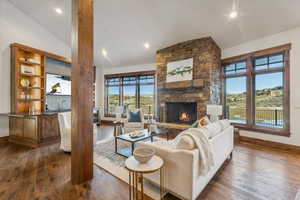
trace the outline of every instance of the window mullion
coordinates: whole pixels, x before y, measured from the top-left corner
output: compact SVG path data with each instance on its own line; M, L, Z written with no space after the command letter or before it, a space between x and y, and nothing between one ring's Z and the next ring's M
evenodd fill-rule
M255 83L253 75L253 63L252 56L248 56L246 61L247 65L247 91L246 110L247 122L247 126L251 127L254 123L254 114L255 116L254 109L254 93Z
M124 98L123 91L123 78L120 78L119 81L120 81L119 90L119 104L120 106L124 106L123 101L123 96Z
M284 54L284 72L283 70L284 77L283 81L284 79L283 85L284 83L283 94L284 99L283 106L283 125L284 129L289 130L290 130L290 59L289 61L290 54L289 56L290 52L289 51L285 51Z
M140 108L140 80L138 75L136 78L136 108Z

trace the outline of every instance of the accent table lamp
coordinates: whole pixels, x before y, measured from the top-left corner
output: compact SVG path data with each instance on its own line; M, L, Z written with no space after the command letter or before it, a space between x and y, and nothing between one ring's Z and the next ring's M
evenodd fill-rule
M124 107L122 106L116 106L115 109L116 119L117 121L121 121L122 119L122 115L124 111Z
M212 122L214 122L218 120L219 120L219 115L220 117L223 113L223 106L221 105L207 105L207 115L210 115L210 118Z

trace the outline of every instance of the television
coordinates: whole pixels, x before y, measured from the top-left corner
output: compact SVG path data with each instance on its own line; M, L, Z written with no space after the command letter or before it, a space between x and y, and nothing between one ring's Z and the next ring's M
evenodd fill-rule
M63 95L70 96L71 94L71 81L70 76L60 75L47 73L46 78L46 94L49 95Z

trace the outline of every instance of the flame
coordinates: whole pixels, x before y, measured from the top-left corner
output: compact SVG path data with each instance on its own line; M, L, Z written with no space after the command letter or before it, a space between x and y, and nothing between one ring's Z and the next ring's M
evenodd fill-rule
M190 117L188 113L184 112L183 111L180 115L179 120L182 121L190 121Z

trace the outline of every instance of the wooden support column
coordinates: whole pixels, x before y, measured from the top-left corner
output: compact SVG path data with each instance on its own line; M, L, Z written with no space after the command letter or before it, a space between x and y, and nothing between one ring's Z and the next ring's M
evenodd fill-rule
M72 0L72 66L71 70L72 84L72 130L71 179L73 184L79 184L92 179L93 175L93 121L92 117L93 101L93 81L94 77L93 50L93 0Z

